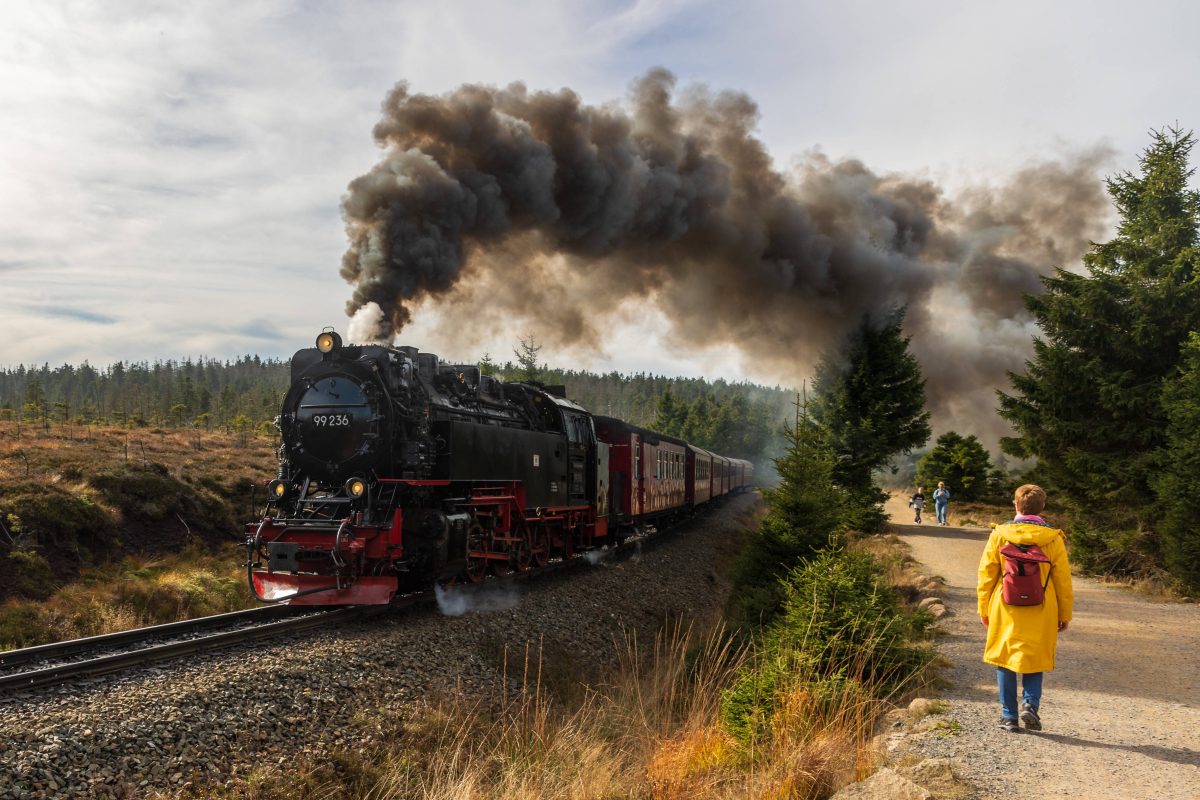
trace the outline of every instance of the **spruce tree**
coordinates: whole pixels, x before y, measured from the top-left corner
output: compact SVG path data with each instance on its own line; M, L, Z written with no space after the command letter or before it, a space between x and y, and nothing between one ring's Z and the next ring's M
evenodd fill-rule
M1165 386L1163 400L1168 419L1167 442L1160 472L1154 482L1164 516L1160 526L1164 564L1171 574L1193 592L1200 592L1200 501L1200 333L1193 332L1184 350L1179 371Z
M1157 517L1151 480L1167 442L1167 416L1161 399L1164 380L1174 373L1188 332L1200 329L1200 253L1196 250L1200 194L1187 188L1193 134L1169 129L1152 133L1152 143L1140 157L1140 174L1123 173L1107 180L1107 189L1121 217L1116 236L1108 243L1094 244L1084 258L1085 275L1060 270L1044 280L1045 292L1025 299L1042 333L1034 342L1034 355L1024 374L1011 374L1013 394L1000 393L1000 414L1013 424L1017 435L1001 441L1009 454L1038 458L1042 479L1061 494L1086 534L1078 539L1097 568L1137 567L1157 555L1153 536L1146 535ZM1130 559L1130 531L1143 531L1136 543L1140 556Z
M964 437L952 430L939 436L933 449L917 462L916 483L925 486L930 498L933 489L940 480L945 482L954 499L961 500L980 499L987 488L991 467L989 455L975 435Z
M880 504L886 497L873 482L873 474L895 455L908 452L924 444L930 435L929 414L925 409L925 385L918 362L909 350L909 338L902 334L903 308L890 311L882 321L865 316L841 349L826 354L817 370L812 415L825 434L836 457L833 475L835 483L847 490L868 513L856 522L865 529L875 529L884 521Z
M788 450L773 462L780 478L776 487L762 491L769 510L758 530L739 557L734 570L734 590L731 595L730 620L747 631L770 622L784 601L783 576L829 544L843 526L849 506L845 492L833 485L835 457L822 430L817 427L799 403L795 425L787 425L784 430Z
M542 347L531 332L528 336L519 338L520 347L512 350L517 360L518 368L518 378L522 381L536 381L540 378L542 370L538 363L538 355Z
M656 416L652 426L654 430L660 433L672 436L681 436L683 424L687 413L687 406L676 401L669 384L658 398L656 406Z

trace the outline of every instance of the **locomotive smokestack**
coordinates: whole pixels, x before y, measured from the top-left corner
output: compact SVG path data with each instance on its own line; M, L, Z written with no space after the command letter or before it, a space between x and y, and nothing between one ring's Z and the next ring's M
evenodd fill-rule
M350 243L340 272L355 288L347 309L371 338L387 340L409 321L413 306L429 299L468 306L479 325L491 318L536 319L539 334L567 343L597 345L602 321L626 299L650 297L669 320L676 342L733 343L780 379L798 384L820 352L866 315L904 304L914 349L922 361L934 414L993 417L994 391L1027 355L1032 324L1021 302L1021 293L1039 290L1038 276L1074 262L1103 230L1107 203L1097 172L1108 153L1096 149L1059 163L1033 165L1002 186L976 188L951 197L933 181L874 173L856 160L833 161L815 154L784 175L754 133L759 110L746 94L693 88L676 95L674 76L658 68L634 82L627 105L587 106L571 91L529 92L521 83L499 88L469 84L442 96L412 94L402 82L388 96L373 134L385 153L377 166L350 184L343 206Z

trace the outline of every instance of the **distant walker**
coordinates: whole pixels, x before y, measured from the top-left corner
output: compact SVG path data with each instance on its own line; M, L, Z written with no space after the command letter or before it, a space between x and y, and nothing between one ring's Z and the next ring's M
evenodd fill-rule
M949 491L946 487L944 481L939 481L938 486L933 495L937 517L938 525L943 526L948 526L948 505L951 495Z

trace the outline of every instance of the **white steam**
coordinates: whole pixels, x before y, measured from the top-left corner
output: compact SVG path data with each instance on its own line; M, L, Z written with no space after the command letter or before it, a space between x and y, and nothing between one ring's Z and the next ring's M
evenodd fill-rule
M445 588L435 583L434 590L439 609L444 616L461 616L469 612L488 613L512 609L518 605L520 597L517 586L509 581L489 581L478 585L457 585Z
M390 346L394 340L394 334L386 323L384 314L380 306L373 302L368 302L360 308L352 315L348 328L347 336L349 342L361 344L380 344Z

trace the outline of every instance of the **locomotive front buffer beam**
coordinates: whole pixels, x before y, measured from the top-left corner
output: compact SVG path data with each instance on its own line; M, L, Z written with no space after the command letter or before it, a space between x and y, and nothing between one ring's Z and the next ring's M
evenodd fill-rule
M399 588L399 581L394 575L361 575L362 556L368 541L345 520L336 526L288 525L286 521L274 522L268 517L258 525L253 536L247 539L247 567L249 582L257 598L262 602L310 606L335 605L373 605L389 603ZM266 567L257 559L266 552Z

